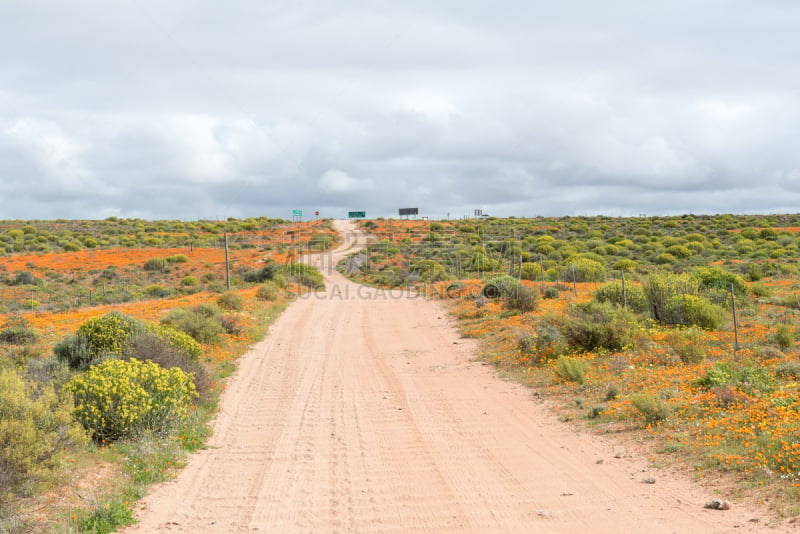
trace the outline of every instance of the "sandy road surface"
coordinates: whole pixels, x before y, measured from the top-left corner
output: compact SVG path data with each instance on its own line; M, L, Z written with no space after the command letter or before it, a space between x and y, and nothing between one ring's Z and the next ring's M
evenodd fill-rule
M704 510L702 504L714 497L698 487L660 471L649 472L643 459L614 457L618 449L598 438L575 433L530 399L530 391L495 378L490 368L472 360L473 343L458 336L438 304L398 292L391 293L352 284L334 272L327 272L328 291L295 301L271 328L270 335L243 357L223 399L209 448L195 455L176 480L153 490L138 512L140 523L129 532L424 532L671 533L768 531L758 513L735 506L729 511ZM641 482L648 477L656 478L655 485Z

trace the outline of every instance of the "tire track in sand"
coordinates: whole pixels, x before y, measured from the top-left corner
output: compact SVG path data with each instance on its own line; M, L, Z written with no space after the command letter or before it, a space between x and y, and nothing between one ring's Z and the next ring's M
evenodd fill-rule
M338 253L309 258L309 263L324 266L328 290L296 300L272 326L269 336L243 356L223 398L209 448L193 456L176 480L156 488L143 500L137 514L141 522L128 532L488 532L597 533L791 532L788 528L774 530L748 520L760 514L737 506L725 512L704 510L701 504L714 497L687 480L650 469L644 459L615 458L613 442L573 432L531 399L528 389L498 380L490 369L472 360L475 344L459 337L438 303L399 293L387 293L352 284L330 268L342 254L365 240L361 234L351 233ZM659 480L654 486L640 483L651 474Z

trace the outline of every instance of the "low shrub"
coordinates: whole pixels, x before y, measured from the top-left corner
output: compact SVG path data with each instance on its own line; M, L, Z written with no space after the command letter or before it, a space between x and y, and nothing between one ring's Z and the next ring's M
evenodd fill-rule
M256 294L256 298L263 300L267 300L272 301L276 300L279 296L280 290L277 285L273 282L266 282L258 287Z
M91 367L85 372L69 381L64 387L74 395L75 405L73 416L97 439L115 440L133 436L146 430L159 434L167 434L188 416L192 401L198 396L191 377L177 366L168 370L151 361L145 362L133 358L129 360L109 359Z
M631 400L632 404L641 415L646 423L653 424L661 422L667 419L671 413L671 409L664 400L652 394L644 393L631 395Z
M535 323L535 340L536 353L543 359L551 359L556 358L565 354L570 350L560 329L560 323L559 316L551 315L547 315Z
M634 316L626 310L614 307L610 304L593 301L584 303L574 304L569 307L567 313L559 322L559 327L567 344L575 351L592 351L598 349L613 351L619 351L631 343L636 322Z
M710 389L725 386L730 386L745 392L771 392L775 386L774 379L767 369L756 365L741 363L734 364L727 362L717 362L708 369L705 375L694 382L696 386L706 389Z
M755 283L750 286L750 290L752 294L756 297L764 298L772 296L772 289L768 286L761 283Z
M189 275L187 275L181 279L180 285L184 287L195 287L199 285L199 282L197 278L193 276Z
M9 344L22 345L34 342L38 336L37 332L32 328L29 321L20 315L13 315L6 320L4 324L0 327L0 343L5 343Z
M534 281L541 281L543 273L542 268L540 264L536 262L523 262L521 266L520 274L521 279L525 280Z
M163 298L171 296L174 292L173 290L157 284L152 284L147 286L144 290L144 292L147 296L155 298Z
M603 282L606 278L606 270L604 265L598 261L584 257L580 257L570 261L562 272L561 276L562 280L581 282Z
M165 271L167 263L164 258L149 258L143 265L143 269L146 271Z
M513 336L516 341L517 348L522 354L527 355L533 354L536 349L536 337L532 331L525 329L517 329L513 332Z
M280 273L296 283L314 290L320 290L325 288L324 278L321 272L312 266L297 262L299 263L292 263L281 268Z
M698 363L704 361L708 350L707 346L703 341L702 331L696 328L691 328L684 330L671 332L666 335L666 342L678 356L683 363L690 364Z
M722 326L728 317L728 313L722 308L713 304L702 297L695 295L684 294L671 297L667 303L665 310L665 322L672 324L690 326L696 326L709 330L717 330Z
M219 321L223 329L227 334L234 335L241 334L245 329L243 318L240 314L234 313L227 313L220 316Z
M504 308L511 310L518 310L524 313L532 311L536 309L538 305L538 291L521 284L504 299Z
M519 288L522 285L519 280L509 275L502 275L493 278L487 281L482 290L482 294L487 298L506 298Z
M0 373L0 489L0 508L11 500L20 487L39 480L58 465L59 453L67 448L83 445L87 442L87 436L81 427L74 422L71 416L72 400L68 395L57 396L52 387L34 387L28 383L12 369L2 369Z
M78 333L84 337L94 357L98 357L108 354L118 355L122 353L125 344L132 335L143 328L142 322L119 312L113 311L102 316L90 319L79 327Z
M447 279L447 273L444 266L440 263L434 260L420 260L413 264L410 269L412 273L415 273L418 277L418 279L424 282L433 282L445 280Z
M58 360L66 363L71 369L78 370L84 370L99 360L99 358L92 349L85 335L79 333L68 337L56 343L53 348L53 352Z
M555 287L550 286L545 289L543 293L543 298L546 299L555 299L559 297L559 290Z
M198 361L202 357L203 349L201 345L191 336L168 326L152 323L147 323L145 327L147 331L152 333L164 340L174 349L179 351L192 360Z
M783 349L789 349L794 345L795 339L795 330L790 324L779 324L769 336L771 342L779 346Z
M556 375L565 380L580 384L584 384L585 380L585 375L589 368L589 361L582 359L562 356L558 358L554 371Z
M623 285L621 281L613 281L605 284L597 289L594 293L594 298L600 302L608 302L619 307L625 307L629 310L635 313L645 313L649 310L648 301L645 292L641 285L630 282L626 283L623 292Z
M232 292L228 292L221 295L217 298L216 302L220 307L228 310L237 311L241 311L244 307L244 300L239 294Z
M275 275L279 272L280 265L274 262L269 262L264 267L243 272L241 275L242 280L248 283L260 283L274 279Z
M161 322L162 324L173 328L179 331L187 334L200 343L207 344L213 344L218 342L223 329L217 317L218 313L213 311L216 307L206 305L203 305L192 308L177 308L172 310Z
M165 258L166 263L183 263L188 262L188 258L186 255L180 254L176 254L178 255L172 255Z
M732 284L736 296L745 296L748 292L748 286L741 276L731 273L719 267L700 267L692 274L700 280L700 285L702 289L719 291L729 293Z

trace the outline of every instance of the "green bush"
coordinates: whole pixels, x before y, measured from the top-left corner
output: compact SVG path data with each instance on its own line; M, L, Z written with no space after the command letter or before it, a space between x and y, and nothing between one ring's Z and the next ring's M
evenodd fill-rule
M591 301L584 303L574 304L569 307L566 315L561 317L559 324L560 331L569 347L576 351L593 351L599 349L614 351L621 350L632 342L632 337L636 322L634 317L629 311L617 308L607 303L600 303L596 301Z
M109 354L120 355L130 336L142 328L142 322L119 312L114 311L100 317L92 318L79 327L78 334L84 336L93 355L97 357Z
M300 285L316 290L320 290L325 288L324 278L321 272L312 266L300 262L292 263L281 268L280 272L291 280Z
M775 386L774 379L765 367L744 363L717 362L708 369L705 375L694 382L696 386L706 389L719 388L725 386L734 387L746 392L760 392L764 393L772 391Z
M199 285L199 282L196 277L190 275L186 275L188 276L183 277L180 282L181 286L188 287L194 287Z
M542 268L540 264L536 262L523 262L521 268L521 278L524 280L534 281L538 281L542 280Z
M145 287L144 293L148 296L156 298L164 298L169 296L173 294L173 290L157 284L152 284Z
M59 453L66 448L84 445L87 441L87 435L79 425L75 424L71 416L72 400L68 395L57 396L51 387L34 386L29 384L12 369L2 369L0 373L0 508L8 501L22 485L37 481L59 464Z
M413 264L410 269L412 273L416 273L420 280L424 282L433 282L446 280L448 277L444 266L438 262L433 260L420 260Z
M745 281L739 276L718 267L700 267L693 273L700 281L701 288L729 293L731 285L733 285L736 296L745 296L748 292L748 287Z
M6 320L4 324L0 327L0 343L22 345L34 342L38 336L36 332L31 326L29 321L20 315L13 315Z
M53 348L54 354L58 360L67 363L70 368L76 370L84 370L100 359L92 349L85 335L78 333L78 334L70 336L56 343Z
M502 275L490 279L484 286L482 290L483 296L489 298L507 298L519 289L522 285L519 280L509 275Z
M277 285L273 282L267 282L258 287L256 294L256 298L263 300L275 301L280 295L280 290Z
M779 346L783 349L787 349L791 348L795 340L795 332L791 325L785 324L779 324L776 328L774 332L771 333L770 338L771 341Z
M504 301L504 308L511 310L518 310L524 313L532 311L536 309L538 305L538 291L520 284Z
M183 263L188 262L188 258L186 255L180 254L176 254L178 255L171 255L164 259L168 263Z
M216 314L209 315L210 307L198 306L194 308L177 308L172 310L166 317L162 319L161 323L187 334L200 343L209 344L217 343L223 330Z
M546 299L555 299L559 297L559 292L558 288L551 286L545 289L543 293L543 298Z
M143 268L146 271L165 271L167 262L164 258L150 258L144 263Z
M696 326L710 330L717 330L723 325L728 316L727 312L722 308L711 303L707 300L699 296L687 294L672 296L667 303L665 314L665 322L670 324L690 326Z
M625 258L619 260L613 264L612 268L619 271L630 272L634 272L638 268L638 264L636 261L629 259Z
M625 303L627 309L635 313L644 313L648 311L649 307L645 292L641 285L629 282L625 283L625 290L623 295L623 286L621 281L615 281L603 285L594 292L594 298L599 302L607 302L622 308Z
M665 401L652 394L642 393L634 394L631 398L632 404L643 417L646 423L651 424L662 422L670 416L671 410Z
M170 347L179 351L191 360L199 361L202 356L204 348L191 336L168 326L151 323L147 323L145 327L147 331L154 334L168 343Z
M578 383L579 384L584 384L585 380L585 375L589 368L589 361L582 359L563 356L558 358L554 371L555 374L565 380Z
M669 300L676 296L686 294L694 295L698 293L699 287L699 280L688 274L673 274L665 272L653 272L643 282L642 287L648 302L650 313L653 319L660 322L667 322L667 304Z
M279 264L278 264L273 261L271 261L263 267L259 269L255 269L244 272L241 276L243 280L248 283L261 283L273 279L278 272L280 268Z
M670 332L666 337L666 342L678 356L683 363L688 364L698 363L704 361L708 350L707 346L703 341L702 331L695 328L690 328L685 330Z
M244 299L238 294L233 292L229 292L223 294L218 297L216 301L218 305L222 308L229 310L237 311L241 311L244 307Z
M653 262L658 265L669 265L674 263L678 260L674 255L664 252L657 255L653 258Z
M570 261L562 273L562 280L581 282L603 282L606 278L606 270L603 264L598 261L588 258L582 257Z
M75 402L74 417L97 439L115 440L133 436L140 432L147 430L163 435L167 434L188 417L192 401L197 395L191 376L175 366L168 370L151 361L142 362L134 358L129 360L110 359L93 366L67 383L65 388L73 394Z
M543 360L552 359L566 354L569 350L569 348L560 329L561 316L547 315L536 322L534 329L535 331L535 342L536 352Z

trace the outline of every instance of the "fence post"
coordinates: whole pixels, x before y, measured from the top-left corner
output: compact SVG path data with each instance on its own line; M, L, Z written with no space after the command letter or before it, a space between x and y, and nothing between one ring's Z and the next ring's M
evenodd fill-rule
M623 270L621 273L622 286L623 300L623 308L626 309L627 307L626 283L625 280L625 273Z
M734 288L734 284L732 282L730 286L731 296L731 300L732 310L734 329L734 355L739 350L738 329L738 322L736 310L736 305Z

